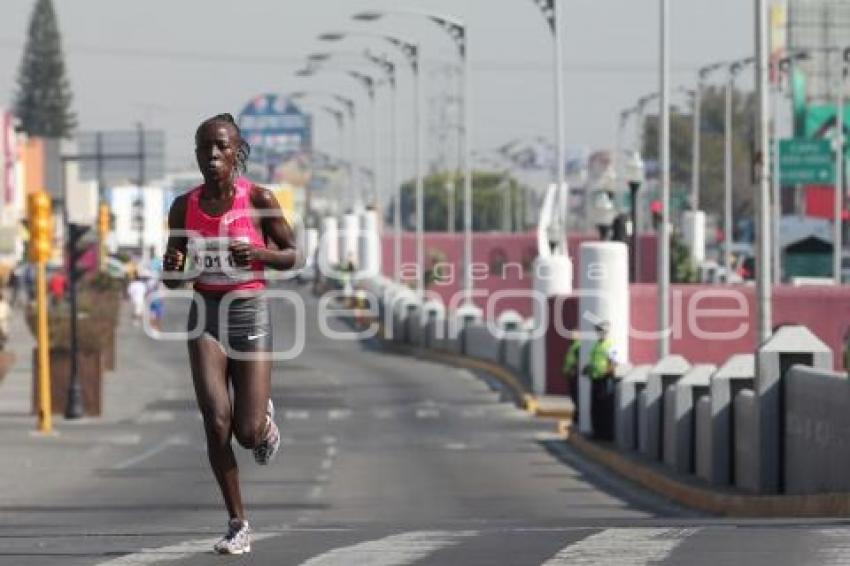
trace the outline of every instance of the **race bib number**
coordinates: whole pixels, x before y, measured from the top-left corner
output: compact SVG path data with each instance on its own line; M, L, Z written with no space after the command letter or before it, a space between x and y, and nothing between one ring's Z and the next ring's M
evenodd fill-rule
M197 275L199 279L205 282L223 284L245 280L246 276L250 277L250 266L239 266L229 248L230 244L235 239L227 238L194 238L190 245L191 270Z

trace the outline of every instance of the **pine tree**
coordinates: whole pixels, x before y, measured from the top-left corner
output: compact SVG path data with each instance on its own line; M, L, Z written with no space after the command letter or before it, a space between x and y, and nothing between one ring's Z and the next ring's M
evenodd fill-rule
M20 121L22 130L32 136L59 138L69 136L76 125L76 118L71 109L72 96L69 83L65 73L65 66L61 48L60 35L52 0L36 0L29 27L28 36L18 74L18 90L15 103L16 114Z

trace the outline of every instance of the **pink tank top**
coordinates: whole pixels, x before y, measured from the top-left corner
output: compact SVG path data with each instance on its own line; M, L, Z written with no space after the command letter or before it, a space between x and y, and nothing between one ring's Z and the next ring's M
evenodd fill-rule
M251 182L242 177L236 179L235 193L230 210L219 216L209 215L201 209L199 202L203 184L189 191L185 221L185 230L190 233L187 258L188 264L187 270L196 275L194 286L195 290L221 293L236 290L259 290L265 288L264 267L262 262L252 262L250 268L236 266L228 249L229 243L236 239L248 242L257 247L266 247L262 236L258 231L251 217L253 209L250 200Z

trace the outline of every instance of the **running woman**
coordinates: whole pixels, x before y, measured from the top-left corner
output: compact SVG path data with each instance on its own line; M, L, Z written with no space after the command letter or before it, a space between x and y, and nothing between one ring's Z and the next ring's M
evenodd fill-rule
M205 183L175 199L169 213L169 239L163 261L163 282L171 289L179 288L188 277L194 280L195 299L189 314L188 327L191 333L199 323L204 331L187 343L197 402L203 419L211 468L221 490L229 518L226 534L213 548L220 554L242 554L250 552L251 532L242 503L237 464L231 444L232 436L246 449L251 449L257 464L269 464L279 448L280 434L274 420L274 409L270 396L271 361L265 353L270 352L272 335L263 274L265 267L283 271L295 267L298 259L293 231L286 221L273 194L241 177L250 150L231 114L221 114L202 122L195 134L196 158Z

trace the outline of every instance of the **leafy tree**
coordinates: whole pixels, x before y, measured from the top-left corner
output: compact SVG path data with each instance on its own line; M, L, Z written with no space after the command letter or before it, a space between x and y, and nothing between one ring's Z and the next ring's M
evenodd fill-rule
M703 90L701 114L701 161L700 184L700 208L710 213L723 215L725 183L725 88L709 86ZM733 212L736 217L752 216L754 209L754 192L752 182L752 142L754 138L756 101L753 93L735 90L733 94ZM691 187L693 113L686 114L674 109L671 113L671 184ZM644 123L643 154L646 159L658 159L658 116L649 116Z
M673 234L671 238L670 266L671 282L676 283L693 283L697 281L697 274L688 248L677 234Z
M477 171L473 173L473 197L472 218L474 231L489 231L502 230L507 205L508 227L511 231L524 229L526 187L522 186L517 180L505 173ZM424 231L443 231L447 229L450 190L446 189L454 179L454 225L457 230L463 230L463 178L457 178L452 172L437 172L426 177L424 185ZM412 179L402 184L402 224L405 230L414 230L416 218L415 183ZM390 203L387 210L387 218L391 219L394 204Z
M76 125L76 118L71 109L72 96L69 82L66 76L59 31L52 0L37 0L30 21L28 35L18 74L18 89L16 94L15 107L16 115L20 120L23 131L32 136L59 138L69 136Z

